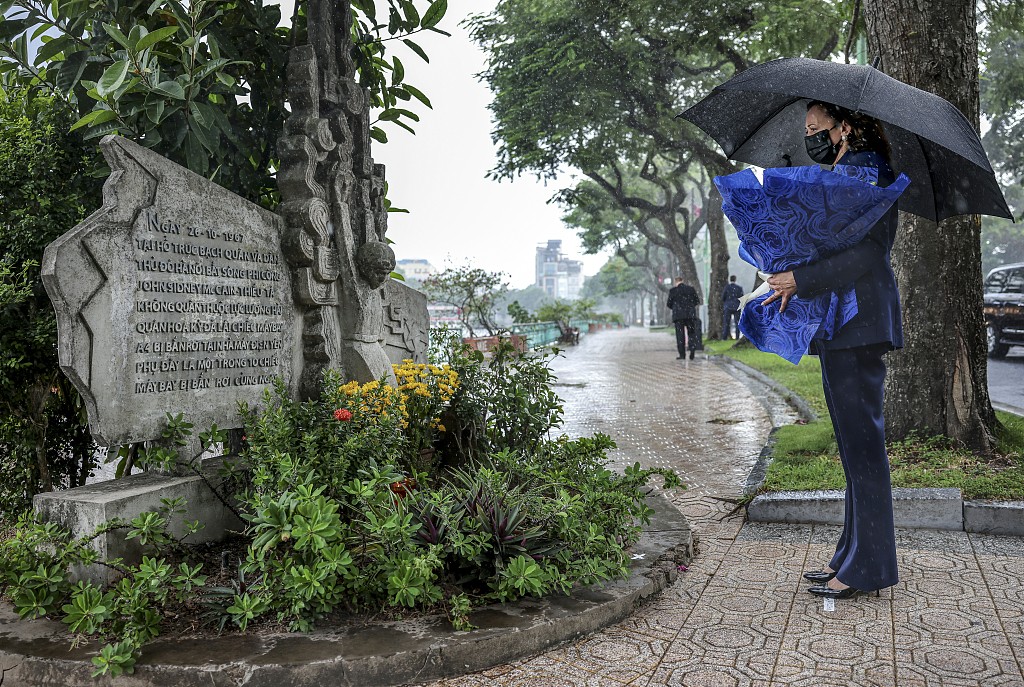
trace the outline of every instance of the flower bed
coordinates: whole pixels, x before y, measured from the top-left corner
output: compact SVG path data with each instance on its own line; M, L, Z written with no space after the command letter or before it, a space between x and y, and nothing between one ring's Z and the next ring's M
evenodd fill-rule
M614 445L607 436L551 439L550 431L561 423L562 405L552 388L549 354L521 354L510 342L499 342L486 362L482 353L461 345L443 354L448 363L396 365L397 389L375 381L361 385L327 374L320 397L303 403L288 397L280 383L257 408L245 408L244 458L229 472L224 497L248 524L227 575L210 569L209 548L194 548L168 534L169 523L179 517L186 504L168 501L160 511L141 515L130 522L109 522L104 529L121 528L150 549L140 564L98 560L87 539L75 540L55 526L23 517L12 538L0 544L0 586L23 617L56 616L82 636L98 636L109 642L93 660L97 675L131 671L141 645L161 633L167 612L216 628L246 631L255 626L305 631L351 613L445 612L456 629L469 629L468 611L477 604L567 592L574 587L628 575L630 548L650 514L643 498L649 477L661 474L666 485L679 484L675 474L633 466L620 475L606 468L606 451ZM110 588L69 580L72 565L95 562L115 567L124 577ZM216 429L202 435L207 444L224 438Z

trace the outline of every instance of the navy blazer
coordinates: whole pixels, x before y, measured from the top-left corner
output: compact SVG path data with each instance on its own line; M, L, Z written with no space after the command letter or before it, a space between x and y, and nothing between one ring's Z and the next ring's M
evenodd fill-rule
M849 249L810 265L795 268L793 272L797 286L797 297L807 298L831 291L835 291L852 284L856 294L858 313L836 333L831 340L814 339L811 343L811 353L817 346L827 350L852 348L866 345L887 343L893 348L903 348L903 339L900 302L890 257L898 225L898 211L894 205L869 232L863 240ZM872 151L846 153L837 164L878 168L878 185L887 186L895 180L895 175L882 155Z

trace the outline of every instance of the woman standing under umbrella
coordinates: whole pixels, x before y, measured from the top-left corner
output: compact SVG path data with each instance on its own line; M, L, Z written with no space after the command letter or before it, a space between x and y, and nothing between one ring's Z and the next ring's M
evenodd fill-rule
M895 206L872 228L865 239L849 249L818 262L775 275L767 280L774 293L763 305L779 300L782 311L793 296L808 298L853 284L859 312L829 340L812 339L810 352L820 357L824 393L831 417L846 478L845 525L835 553L825 569L803 575L818 584L808 590L816 595L841 599L895 585L898 578L889 463L885 448L883 410L884 354L903 345L899 298L890 260L897 224L897 212ZM879 186L886 186L894 181L888 141L878 120L817 100L809 104L805 121L805 146L815 162L876 168Z

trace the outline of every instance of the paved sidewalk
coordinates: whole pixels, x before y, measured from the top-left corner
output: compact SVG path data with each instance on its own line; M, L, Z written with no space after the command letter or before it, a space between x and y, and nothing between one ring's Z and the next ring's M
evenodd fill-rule
M835 602L834 611L806 592L801 573L826 563L840 532L835 527L745 524L733 503L772 426L765 408L722 367L703 359L678 361L672 336L635 329L589 335L555 364L566 405L566 430L574 436L605 432L619 442L616 461L671 466L691 488L670 495L689 520L699 541L696 559L676 583L626 621L584 639L513 664L435 683L432 687L626 685L735 686L1024 687L1024 539L953 532L898 530L901 583L880 596Z

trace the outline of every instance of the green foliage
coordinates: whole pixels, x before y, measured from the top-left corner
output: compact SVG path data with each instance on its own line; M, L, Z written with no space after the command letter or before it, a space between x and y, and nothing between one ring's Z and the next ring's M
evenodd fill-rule
M148 551L184 551L182 540L171 535L168 530L171 520L185 509L185 502L164 499L159 510L140 514L129 523L118 520L109 521L87 536L76 539L66 530L53 523L44 523L29 513L21 517L12 537L0 543L0 594L6 594L21 618L59 617L78 636L98 636L108 642L92 660L95 667L94 676L131 673L141 645L160 635L162 608L185 603L206 581L199 564L191 565L186 560L173 565L167 557L144 555L139 564L129 566L117 559L103 560L90 545L91 541L113 530L127 530L127 539L137 539ZM103 589L88 581L71 582L70 568L84 565L103 565L122 576L111 588ZM194 523L185 528L189 534L199 527Z
M31 296L32 292L29 276L30 271L39 266L37 263L30 261L23 264L18 272L12 268L12 261L7 256L0 260L0 308L21 303Z
M236 578L208 585L197 551L169 532L187 507L182 500L164 500L161 507L124 522L111 520L90 536L76 540L59 527L24 516L12 538L0 544L0 587L23 618L60 617L76 635L102 637L107 643L93 659L96 675L131 673L141 645L158 635L168 605L194 613L220 629L272 622L302 632L338 612L445 611L456 629L469 630L474 605L556 593L629 574L629 548L651 515L644 499L650 479L658 475L666 488L680 484L673 472L634 465L619 473L606 467L606 454L615 444L605 435L579 439L546 436L561 421L561 401L554 395L548 355L519 354L506 340L494 351L490 360L458 343L433 357L447 360L450 367L400 365L398 389L379 382L342 384L336 373L326 373L321 397L303 403L289 399L282 382L264 396L260 409L244 407L246 475L240 488L246 543ZM420 471L412 454L419 446L410 430L419 413L435 419L437 404L417 405L425 397L442 399L447 421L463 435L460 441L437 441L433 448L445 458ZM122 529L146 551L139 565L100 560L88 541L112 529ZM68 581L71 565L106 564L123 576L110 588ZM166 442L184 442L193 428L169 415ZM203 434L205 446L222 435L213 427ZM421 371L439 377L436 385L418 381ZM184 523L185 536L199 529L199 523Z
M611 247L636 264L667 276L646 246L628 256L626 246L649 242L671 252L668 270L696 276L691 248L693 238L709 213L692 214L693 190L707 193L710 176L735 171L735 166L695 127L680 122L675 115L723 81L752 64L779 57L807 55L826 59L834 52L851 3L831 1L817 3L731 0L710 3L693 0L671 3L643 0L610 6L596 0L502 0L491 13L473 16L469 22L471 36L486 52L488 61L482 76L492 90L493 137L498 144L498 161L490 175L508 179L525 173L552 180L568 167L579 171L585 179L554 197L566 207L589 252Z
M730 342L706 342L708 346L765 373L800 395L819 415L819 419L810 423L785 426L777 430L772 462L761 491L845 489L845 478L839 458L837 445L821 389L820 366L816 359L803 358L799 366L794 366L773 355L750 348L733 348ZM1024 498L1024 419L997 411L997 416L1002 426L997 447L992 456L981 456L953 444L945 437L910 437L904 441L888 443L892 482L894 487L953 487L961 489L965 498L1017 500Z
M520 354L508 339L502 339L491 351L489 360L480 352L465 348L452 357L451 363L461 383L460 389L452 401L452 416L448 422L450 439L454 446L445 446L457 456L457 462L476 459L506 447L512 447L531 453L552 430L562 424L562 401L552 389L555 377L549 366L557 350Z
M4 255L0 270L18 275L19 297L0 304L0 470L7 478L0 483L0 515L13 516L27 505L29 498L39 490L83 484L90 466L93 448L84 420L84 409L78 395L57 368L55 313L42 287L38 265L45 246L86 216L88 211L99 204L100 186L97 180L82 176L80 170L94 163L97 155L68 131L72 118L46 98L30 99L22 90L0 95L0 241Z
M298 11L292 19L295 26L281 27L280 6L256 0L182 2L178 0L133 0L124 3L86 4L74 1L14 0L3 5L12 12L0 22L0 71L4 87L27 87L31 98L38 91L51 96L73 114L88 140L118 132L249 199L272 206L278 201L273 175L279 163L276 148L285 117L287 50L305 36L305 15ZM368 91L372 107L379 108L378 120L412 131L410 124L420 118L404 104L414 99L428 108L431 102L420 90L405 81L406 70L400 58L388 52L385 41L404 39L404 47L426 61L428 55L407 36L422 31L445 33L436 27L446 12L447 0L435 0L424 7L411 1L387 0L387 21L378 22L376 2L367 0L353 3L354 55L359 82ZM29 41L41 35L44 45L32 56ZM385 130L375 125L372 134L378 141L387 142Z
M985 0L979 3L979 32L981 61L980 82L982 116L990 121L990 125L982 140L995 169L1000 172L1005 186L1012 187L1013 200L1008 199L1016 215L1022 211L1020 198L1024 176L1024 72L1024 12L1019 3L1008 0Z
M423 291L432 301L452 305L458 309L460 320L471 336L475 336L474 325L484 327L490 336L498 330L494 322L496 303L507 288L504 274L500 272L488 272L479 268L473 268L468 266L450 267L439 273L429 277L423 284Z
M512 319L513 323L531 323L537 321L537 318L521 305L517 299L507 305L507 313Z

